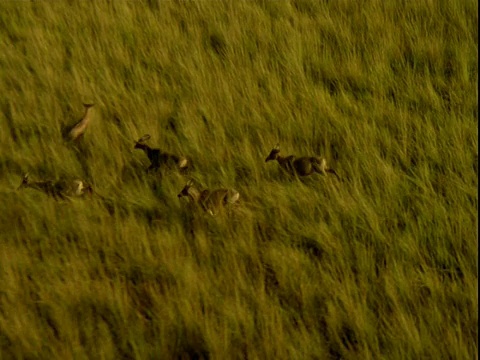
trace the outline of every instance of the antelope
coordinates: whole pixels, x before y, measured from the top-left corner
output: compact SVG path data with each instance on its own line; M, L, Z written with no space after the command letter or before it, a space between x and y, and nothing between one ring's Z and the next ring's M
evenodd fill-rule
M332 173L339 179L340 179L335 170L328 167L325 158L313 156L314 157L306 156L296 158L295 154L283 157L279 154L280 152L279 144L277 144L266 158L265 162L276 160L285 171L292 175L307 176L316 173L327 175L327 173Z
M88 193L90 195L94 193L91 185L87 184L85 181L77 179L70 181L62 180L54 181L50 180L44 181L37 181L33 182L29 181L29 175L25 174L20 185L17 190L29 187L43 192L48 195L53 196L56 200L60 199L64 200L69 197L81 197Z
M82 119L72 126L67 128L64 136L68 140L72 141L76 141L80 139L84 134L91 120L92 116L92 112L94 104L90 104L84 103L83 105L85 109L84 115Z
M211 215L214 216L223 208L228 205L231 205L237 202L240 196L239 192L233 189L227 189L223 188L212 190L207 189L201 190L194 186L192 180L189 180L185 186L177 196L179 198L184 197L188 197L193 204L201 205L202 209Z
M150 134L146 134L139 139L140 140L135 141L134 149L139 149L143 150L149 159L151 164L147 169L147 172L159 169L164 166L168 168L177 167L181 172L187 169L189 165L189 161L185 157L179 156L172 154L163 152L157 148L152 148L145 143L146 140L150 139Z

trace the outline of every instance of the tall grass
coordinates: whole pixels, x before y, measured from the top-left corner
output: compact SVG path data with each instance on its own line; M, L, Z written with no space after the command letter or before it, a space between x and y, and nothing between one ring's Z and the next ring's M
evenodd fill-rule
M0 358L38 359L73 358L358 359L477 358L478 297L477 293L478 77L478 5L474 0L426 1L165 1L74 1L9 1L0 3L0 201ZM162 176L144 174L149 161L141 151L133 150L134 140L151 133L150 143L170 152L189 156L196 165L190 176L207 187L233 187L241 192L242 205L231 217L213 217L193 211L176 196L188 178L174 173ZM265 157L278 141L284 154L324 155L345 181L316 175L304 180L286 178L275 163L264 163ZM76 176L91 181L104 199L58 201L32 189L14 191L27 171L33 180ZM95 102L95 116L79 148L63 142L60 129L82 116L82 102Z

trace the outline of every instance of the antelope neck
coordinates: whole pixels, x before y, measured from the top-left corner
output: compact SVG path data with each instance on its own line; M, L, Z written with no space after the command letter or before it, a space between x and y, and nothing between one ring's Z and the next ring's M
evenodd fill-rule
M277 155L277 156L276 160L280 163L281 163L287 160L288 157L291 157L289 156L285 156Z
M49 184L48 182L29 182L24 186L36 189L41 190L45 189Z
M137 147L144 151L147 155L148 157L148 155L151 150L151 148L146 144L137 143Z
M85 110L84 116L81 122L85 124L89 122L91 117L91 111L93 108L94 107L89 107L85 109Z

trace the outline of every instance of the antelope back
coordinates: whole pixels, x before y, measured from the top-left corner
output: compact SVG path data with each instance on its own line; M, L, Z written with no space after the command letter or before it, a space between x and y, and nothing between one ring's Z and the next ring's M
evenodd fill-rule
M190 179L186 184L182 190L181 190L177 196L180 197L190 197L196 201L200 200L200 195L196 197L198 197L198 199L195 199L197 193L200 194L200 192L195 188L193 184L193 180Z

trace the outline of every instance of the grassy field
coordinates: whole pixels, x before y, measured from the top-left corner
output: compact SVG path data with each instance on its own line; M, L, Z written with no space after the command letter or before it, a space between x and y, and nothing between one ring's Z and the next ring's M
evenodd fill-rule
M472 0L388 1L377 0L203 1L118 1L0 1L0 218L0 359L462 359L478 359L478 232L478 122L478 3ZM214 217L192 209L177 195L190 177L207 188L232 187L241 192L240 203L233 213ZM279 143L283 155L324 155L343 180L317 174L302 180L284 176L276 162L264 162L274 144ZM60 202L34 189L16 190L26 172L34 180L80 177L92 182L100 197ZM145 174L149 163L144 153L133 148L135 139L150 133L149 145L191 158L195 168L188 174ZM78 147L62 141L61 128L81 118L84 102L95 102L93 121Z

